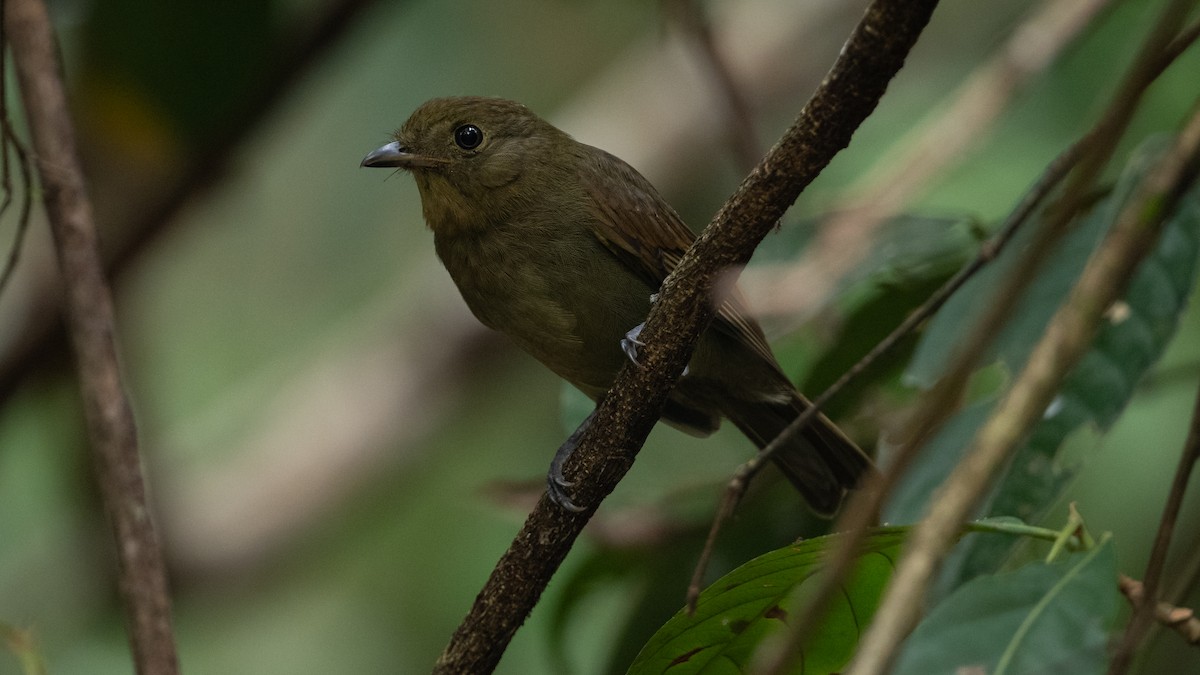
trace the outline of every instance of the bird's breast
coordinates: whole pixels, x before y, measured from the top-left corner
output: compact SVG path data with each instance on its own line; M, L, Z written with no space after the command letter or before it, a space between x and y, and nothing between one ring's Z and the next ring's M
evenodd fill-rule
M435 234L435 248L471 311L485 325L510 335L518 345L561 376L592 395L607 388L621 363L620 337L644 318L650 292L610 256L593 236L573 238L565 227L546 232L513 226Z

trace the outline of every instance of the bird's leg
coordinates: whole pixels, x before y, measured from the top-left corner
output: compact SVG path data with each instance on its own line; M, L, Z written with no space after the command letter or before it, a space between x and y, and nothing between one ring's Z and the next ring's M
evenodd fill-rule
M574 451L584 433L590 426L595 414L594 409L572 434L557 450L550 466L547 476L548 497L565 510L578 513L586 509L577 505L572 501L567 489L574 486L574 482L566 480L563 474L563 466Z

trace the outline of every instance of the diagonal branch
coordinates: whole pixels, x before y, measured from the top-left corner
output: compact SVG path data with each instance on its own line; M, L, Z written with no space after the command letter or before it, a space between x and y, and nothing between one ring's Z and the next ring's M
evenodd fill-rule
M874 619L848 672L858 675L875 675L886 672L901 642L918 619L926 590L961 523L968 517L986 488L988 481L1051 402L1061 382L1086 351L1109 306L1120 296L1137 266L1157 240L1162 223L1173 213L1185 189L1194 182L1200 159L1200 109L1196 110L1171 150L1140 185L1137 192L1121 212L1106 239L1091 258L1066 303L1057 312L1028 359L1027 365L976 437L968 453L931 501L930 511L915 530Z
M692 45L698 60L708 73L714 92L726 109L724 114L726 133L738 167L743 171L749 171L755 166L762 153L756 135L749 101L719 49L708 18L698 0L664 0L662 5L671 20L678 24L684 36Z
M1158 600L1152 603L1148 601L1143 583L1122 574L1118 580L1118 588L1137 612L1142 606L1153 607L1151 613L1156 625L1174 630L1188 644L1200 647L1200 619L1193 609L1176 606L1164 601ZM1112 663L1117 664L1116 656Z
M1158 591L1170 544L1180 512L1189 479L1200 456L1200 394L1196 400L1189 430L1160 522L1147 567L1141 592L1144 600L1134 603L1134 612L1108 670L1110 675L1121 675L1129 669L1136 650L1145 637L1156 612ZM1193 633L1200 633L1192 622Z
M65 288L66 319L77 364L88 429L102 498L116 537L120 591L127 609L134 664L140 674L168 675L178 672L165 568L146 499L133 415L124 390L118 362L111 294L104 275L90 201L79 160L59 62L56 40L45 5L39 0L9 0L4 5L4 30L12 49L47 213Z
M668 393L689 359L690 351L713 315L712 293L728 270L746 264L754 249L801 192L848 142L856 129L874 109L932 14L937 0L876 0L867 10L825 79L785 134L726 203L665 282L640 335L646 346L639 350L640 367L623 367L564 471L581 486L575 499L588 507L580 513L565 512L543 496L498 564L434 668L436 673L485 673L493 671L517 628L521 625L599 503L626 473L657 418Z
M279 59L260 86L248 94L240 110L230 117L214 138L189 159L182 175L173 178L140 203L122 205L119 216L128 221L123 229L127 236L112 243L112 256L106 266L115 276L126 269L165 231L176 222L179 213L229 172L239 150L287 100L292 93L329 53L338 47L363 13L375 4L375 0L330 0L305 32L276 50ZM0 353L0 405L4 402L31 373L55 361L66 345L60 324L52 319L54 307L26 319L22 332L26 335L6 353ZM37 298L53 295L41 287Z

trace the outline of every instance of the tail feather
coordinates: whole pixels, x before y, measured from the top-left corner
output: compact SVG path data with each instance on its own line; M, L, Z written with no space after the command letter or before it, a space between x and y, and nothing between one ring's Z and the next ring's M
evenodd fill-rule
M847 490L857 486L864 475L874 470L872 461L823 414L818 414L788 444L773 455L773 460L815 511L829 517L837 512ZM748 403L726 413L729 419L761 449L776 437L811 404L797 391L791 402L778 404L762 402Z

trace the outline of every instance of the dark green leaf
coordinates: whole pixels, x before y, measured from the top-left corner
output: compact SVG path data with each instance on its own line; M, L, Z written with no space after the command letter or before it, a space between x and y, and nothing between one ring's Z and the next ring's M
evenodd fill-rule
M902 480L893 490L885 507L883 517L884 522L899 524L915 523L921 518L931 495L945 480L960 458L963 450L970 442L978 429L992 409L993 401L984 401L964 408L954 415L926 445L918 459Z
M1106 430L1115 420L1132 395L1137 382L1157 360L1173 334L1195 279L1197 253L1200 248L1200 197L1194 193L1185 197L1175 215L1166 222L1158 245L1138 269L1124 297L1094 340L1093 347L1066 379L1059 394L1010 464L1008 474L995 486L983 513L1035 520L1053 503L1073 472L1057 464L1057 451L1066 437L1086 422ZM1087 258L1166 145L1162 138L1145 143L1133 156L1110 196L1097 205L1067 236L1023 298L1010 321L998 337L989 356L1011 372L1017 372L1079 274ZM911 380L925 387L938 376L963 333L963 326L971 326L1013 264L1021 247L1028 246L1030 234L1023 234L992 265L968 284L937 316L923 338L908 374ZM915 519L923 508L922 498L949 473L974 434L967 420L978 426L986 415L965 411L934 440L935 447L925 455L900 487L889 513L898 523ZM961 580L998 569L1010 552L1011 542L1000 537L974 538L960 547L962 558L946 569Z
M931 673L980 672L992 675L1050 675L1103 673L1106 665L1107 633L1119 607L1116 560L1112 544L1106 541L1090 551L1073 554L1057 564L1033 563L1007 574L981 576L964 585L940 603L910 636L894 670L897 675L925 675Z
M1067 436L1086 421L1105 431L1113 424L1133 394L1139 380L1159 358L1174 333L1195 280L1197 255L1200 251L1200 196L1193 191L1166 223L1158 245L1138 268L1124 297L1096 337L1089 351L1064 382L1060 393L1011 463L1009 472L994 491L987 515L1011 515L1034 521L1053 503L1074 471L1059 465L1056 460L1058 450ZM1010 551L1011 542L989 538L964 548L965 560L960 578L967 579L980 572L994 571ZM1136 175L1123 177L1120 191L1132 190L1128 185L1141 180L1145 162L1135 162Z

